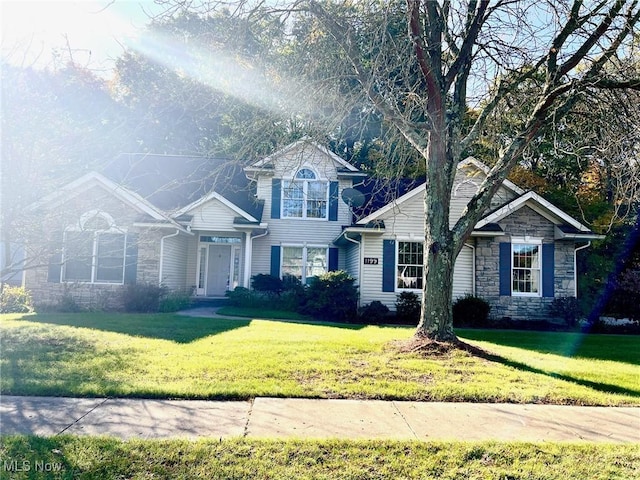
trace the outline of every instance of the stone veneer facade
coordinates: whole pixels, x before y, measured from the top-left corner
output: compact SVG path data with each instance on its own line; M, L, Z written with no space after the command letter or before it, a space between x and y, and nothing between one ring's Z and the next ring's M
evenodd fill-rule
M100 309L119 309L123 307L122 294L127 285L122 284L69 282L54 282L49 279L48 264L52 253L59 253L64 228L77 225L81 216L88 212L98 210L111 216L114 220L115 225L131 234L137 235L138 241L137 268L136 283L153 283L158 285L160 249L160 240L167 230L146 228L142 230L132 226L141 214L130 206L118 200L111 194L99 188L95 187L65 201L63 205L49 211L45 209L34 214L39 220L32 221L31 246L34 250L45 241L50 247L41 253L41 267L25 270L25 282L29 289L36 306L55 306L66 295L70 296L80 307Z
M527 235L534 237L542 237L542 243L555 243L554 258L555 266L554 285L554 298L562 297L575 296L574 256L575 250L575 245L573 241L554 241L554 224L530 208L525 206L503 219L499 224L506 235L493 238L476 238L476 295L485 299L491 304L491 317L497 319L507 317L517 320L544 320L549 318L548 311L549 306L554 299L550 297L525 297L503 296L499 295L499 243L504 242L511 242L511 237L523 237Z

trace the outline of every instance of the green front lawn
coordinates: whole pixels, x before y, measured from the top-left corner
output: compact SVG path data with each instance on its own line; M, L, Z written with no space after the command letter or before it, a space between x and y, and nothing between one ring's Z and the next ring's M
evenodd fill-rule
M120 441L114 439L64 436L48 438L26 437L7 437L0 439L0 457L4 462L4 475L16 480L43 478L80 479L152 478L157 479L330 479L487 479L586 480L635 479L640 477L640 445L602 445L502 443L338 441L227 440L223 441ZM38 465L49 468L49 472L37 471ZM25 465L30 466L30 471L17 471Z
M487 355L476 356L460 351L436 357L425 356L418 353L400 353L392 342L411 338L412 328L341 325L249 319L231 320L192 318L175 315L90 314L0 315L1 394L28 395L101 396L243 399L259 396L353 398L452 401L505 402L534 402L600 405L640 405L640 336L623 336L476 330L459 330L460 337L485 350Z

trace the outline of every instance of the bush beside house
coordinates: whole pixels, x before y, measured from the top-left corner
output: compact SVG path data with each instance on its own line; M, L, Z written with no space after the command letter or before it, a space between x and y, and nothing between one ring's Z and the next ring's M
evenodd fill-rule
M33 302L30 293L23 287L4 285L0 291L0 313L28 313L33 311Z

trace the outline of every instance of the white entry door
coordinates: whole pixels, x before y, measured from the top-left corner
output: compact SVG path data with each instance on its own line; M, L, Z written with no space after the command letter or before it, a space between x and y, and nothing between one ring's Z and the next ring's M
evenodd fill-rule
M223 296L228 289L231 269L231 245L209 245L208 256L206 296Z

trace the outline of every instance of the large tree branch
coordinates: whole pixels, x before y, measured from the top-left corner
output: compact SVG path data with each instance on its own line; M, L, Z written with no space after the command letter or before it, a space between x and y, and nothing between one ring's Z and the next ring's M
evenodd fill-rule
M430 111L439 111L443 108L441 59L440 54L440 40L442 29L442 22L435 2L427 2L426 8L429 32L427 33L429 40L426 45L424 39L425 34L421 24L420 0L407 0L408 28L409 37L413 45L419 68L426 83L427 91L427 101L431 107ZM434 52L434 42L437 46L437 52Z
M640 78L633 79L629 80L621 81L613 79L604 78L600 78L589 83L589 85L598 88L615 90L613 89L627 89L640 91Z
M605 17L591 34L579 48L575 52L571 57L562 64L558 70L558 77L564 76L579 64L583 60L593 47L607 32L623 7L625 3L625 0L616 0ZM589 16L591 17L595 16L595 12Z
M444 81L444 92L448 91L455 78L465 69L468 69L471 63L471 57L473 48L476 43L477 38L482 26L486 20L486 11L489 4L489 0L482 0L477 9L472 13L467 25L463 43L454 61L446 75ZM468 7L470 8L476 3L475 2Z

